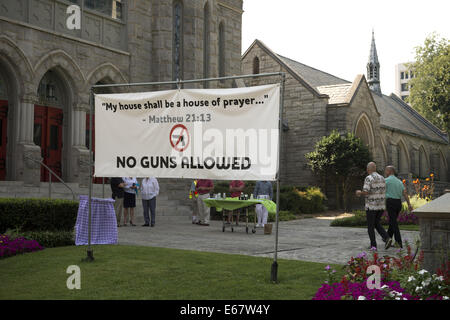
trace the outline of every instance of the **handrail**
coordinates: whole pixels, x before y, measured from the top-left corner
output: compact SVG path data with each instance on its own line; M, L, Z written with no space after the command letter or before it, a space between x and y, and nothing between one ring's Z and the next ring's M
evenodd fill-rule
M40 164L41 165L46 168L49 172L50 179L49 180L49 197L51 200L51 175L52 175L58 179L63 185L71 191L73 198L73 200L76 200L76 197L74 191L52 170L45 164L40 160L38 160L26 155L24 155L24 158L28 159Z

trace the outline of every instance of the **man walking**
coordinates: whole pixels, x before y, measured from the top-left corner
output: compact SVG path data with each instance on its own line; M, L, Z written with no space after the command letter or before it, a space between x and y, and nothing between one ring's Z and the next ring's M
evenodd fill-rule
M392 244L392 240L380 223L381 217L385 209L385 191L386 187L385 180L381 175L376 172L376 165L374 162L370 162L367 166L367 171L368 175L365 179L364 183L363 190L357 190L356 195L358 196L365 195L365 206L368 228L368 232L370 240L370 248L377 248L374 228L379 233L385 243L385 248L389 248Z
M389 217L389 228L387 232L390 237L395 236L396 245L402 249L402 241L400 232L397 220L399 212L401 211L402 207L401 197L403 195L408 205L408 209L412 212L412 207L406 189L403 184L402 181L395 176L395 168L392 166L388 166L385 168L386 196L386 209L388 213Z
M122 179L123 178L117 177L113 177L110 182L112 193L112 197L115 201L114 204L114 208L116 215L117 222L117 226L120 227L121 225L120 223L123 209L124 197L124 189L125 184Z
M203 200L208 198L210 193L214 187L212 180L206 179L197 180L196 189L199 195L197 199L198 215L199 220L198 224L202 226L209 226L210 214L210 208L206 206Z

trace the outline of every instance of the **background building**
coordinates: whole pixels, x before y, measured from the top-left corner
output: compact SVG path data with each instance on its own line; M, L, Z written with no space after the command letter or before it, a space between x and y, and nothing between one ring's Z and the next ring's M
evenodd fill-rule
M341 133L352 132L368 146L374 159L380 168L393 163L402 178L427 177L432 171L437 178L436 187L437 194L442 192L450 180L449 162L450 157L449 137L394 94L388 96L381 93L380 76L380 64L373 36L367 66L367 76L357 75L353 82L345 80L275 53L261 41L256 40L242 56L243 74L282 71L287 74L284 101L284 110L285 130L283 140L281 159L282 183L293 185L322 185L308 168L305 154L312 151L316 142L323 136L330 134L335 129ZM331 180L325 186L329 199L334 199L335 187ZM248 85L262 84L272 80L255 80L248 81Z
M396 65L395 70L395 94L404 101L409 95L409 80L414 77L414 75L413 71L410 71L408 67L408 63L401 63Z

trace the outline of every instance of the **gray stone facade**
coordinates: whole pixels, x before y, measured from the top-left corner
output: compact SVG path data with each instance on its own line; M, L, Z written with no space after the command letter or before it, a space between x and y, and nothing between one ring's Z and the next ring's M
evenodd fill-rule
M43 78L50 72L60 98L54 106L63 110L63 141L61 165L62 177L67 182L86 185L88 181L88 149L86 145L86 116L89 112L89 91L91 86L97 83L115 83L174 80L174 7L176 3L181 4L181 78L186 79L202 78L205 74L218 77L220 62L224 67L225 75L240 74L242 0L185 0L181 1L163 0L111 0L112 7L122 5L121 18L110 7L97 9L89 7L84 0L73 1L57 0L0 0L0 87L5 87L1 92L0 100L8 100L8 142L6 160L6 180L23 181L27 184L36 185L40 184L40 166L27 158L42 159L42 150L35 142L34 130L35 106L42 103L38 93ZM66 8L75 2L80 5L82 17L81 30L68 30L65 26ZM207 61L205 63L204 46L208 47ZM223 42L223 52L219 52L219 41ZM224 32L219 37L219 24ZM144 88L151 91L156 88ZM203 32L206 26L208 33Z

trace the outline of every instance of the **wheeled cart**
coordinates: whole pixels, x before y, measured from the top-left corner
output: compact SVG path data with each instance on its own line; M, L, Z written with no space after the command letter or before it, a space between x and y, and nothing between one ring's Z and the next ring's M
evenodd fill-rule
M249 216L249 207L241 208L234 210L222 210L222 229L223 233L229 227L233 233L235 228L245 228L248 235L250 226L252 233L256 233L257 223L257 218L255 212L253 219L253 224L248 222L251 218ZM241 224L242 220L244 220L246 224Z

